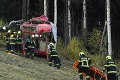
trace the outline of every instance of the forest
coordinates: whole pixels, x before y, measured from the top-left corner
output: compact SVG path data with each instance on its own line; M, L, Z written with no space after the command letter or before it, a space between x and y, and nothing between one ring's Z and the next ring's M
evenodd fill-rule
M57 21L58 37L61 38L63 42L65 42L69 41L67 37L67 40L66 38L69 33L67 32L68 30L68 25L72 25L71 26L71 37L82 37L82 33L83 29L82 30L83 24L83 0L69 0L69 2L70 1L69 9L70 9L71 22L72 23L68 24L66 20L67 16L67 10L68 6L66 6L68 1L68 0L63 0L57 0ZM26 20L31 19L29 18L40 16L44 14L44 0L7 0L0 0L0 19L1 19L8 23L13 20L20 20L24 18ZM88 34L95 28L99 29L102 33L103 31L106 19L106 1L104 0L86 0L86 18L87 24L86 22L87 28L87 37L91 36ZM113 52L114 54L115 52L116 58L119 58L120 56L116 56L120 53L120 32L120 14L120 0L110 0L110 6L111 24L111 36ZM48 12L47 15L49 19L49 21L54 21L54 0L47 0L48 9L47 12ZM26 5L26 6L23 7L23 5ZM25 13L23 16L23 12ZM24 1L24 4L23 3ZM23 9L24 8L26 9Z

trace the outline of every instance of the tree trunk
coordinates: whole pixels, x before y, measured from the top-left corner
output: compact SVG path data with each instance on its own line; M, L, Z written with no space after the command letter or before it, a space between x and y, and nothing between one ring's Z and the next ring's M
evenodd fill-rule
M47 15L47 0L44 0L44 15L48 16Z
M108 41L108 51L109 55L112 55L112 49L111 36L111 27L110 14L110 0L106 0L107 4L107 29Z
M29 19L30 11L30 0L27 0L26 4L27 2L27 6L26 9L27 7L26 14L26 19L28 20Z
M56 27L57 29L57 0L54 0L54 24ZM55 48L57 43L57 41L55 44ZM57 35L57 30L56 33Z
M66 0L66 5L65 10L66 8L65 15L65 27L64 31L65 35L65 46L67 46L71 39L71 20L70 7L70 0Z
M86 45L87 41L87 29L86 26L87 28L87 24L86 17L87 19L86 10L86 0L83 0L83 27L82 31L83 39L85 42Z
M24 22L26 19L26 0L22 0L22 18Z
M68 23L67 25L68 21L68 17L67 19L68 13L68 7L67 9L68 5L68 0L65 0L65 5L66 3L65 8L65 18L64 16L65 20L65 27L64 31L65 37L64 35L65 39L65 46L67 46L69 38L68 40Z
M69 43L71 40L71 18L70 5L70 0L68 0L68 23L69 35Z
M57 0L54 0L54 24L57 25Z

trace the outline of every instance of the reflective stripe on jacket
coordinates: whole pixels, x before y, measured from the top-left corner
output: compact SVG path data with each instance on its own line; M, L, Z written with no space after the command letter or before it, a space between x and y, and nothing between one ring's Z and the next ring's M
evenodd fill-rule
M89 67L91 63L91 62L90 58L85 56L86 55L82 55L79 59L79 63L81 64L78 64L82 67Z
M28 48L35 48L35 41L31 41L28 46Z
M21 35L17 35L17 44L22 44L22 40Z
M14 38L10 38L10 44L15 44L16 39Z
M6 43L10 43L10 41L9 37L6 37L5 39Z
M49 51L49 55L52 56L58 56L58 52L56 51L55 47L50 47Z
M106 64L104 66L104 70L103 71L107 70L107 73L117 73L116 68L116 67L115 63L111 60L107 60Z

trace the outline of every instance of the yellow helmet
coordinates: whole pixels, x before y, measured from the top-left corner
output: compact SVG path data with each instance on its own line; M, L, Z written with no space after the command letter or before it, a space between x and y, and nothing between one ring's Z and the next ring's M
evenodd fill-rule
M16 34L15 30L13 33Z
M12 33L12 31L10 30L8 30L8 33Z
M50 46L54 46L54 43L51 42L49 45Z
M21 34L21 31L18 31L18 34Z
M79 55L79 56L84 55L84 52L80 52Z
M32 35L32 38L36 37L34 36L36 35Z
M106 56L106 60L111 59L111 56Z

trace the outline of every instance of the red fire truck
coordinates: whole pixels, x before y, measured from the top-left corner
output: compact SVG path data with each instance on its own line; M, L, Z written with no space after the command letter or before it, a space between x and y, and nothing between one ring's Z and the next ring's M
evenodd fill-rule
M26 22L23 23L20 28L21 28L22 38L23 38L22 47L22 51L24 55L26 55L26 51L27 47L26 48L27 42L27 40L29 40L32 34L33 35L35 36L35 45L36 43L35 48L35 53L41 56L43 56L47 57L47 51L48 53L47 47L48 49L48 43L52 41L53 39L55 43L56 41L57 43L57 30L56 26L51 22L47 20L49 19L47 17L43 15L43 16L38 17L34 18L31 19Z

